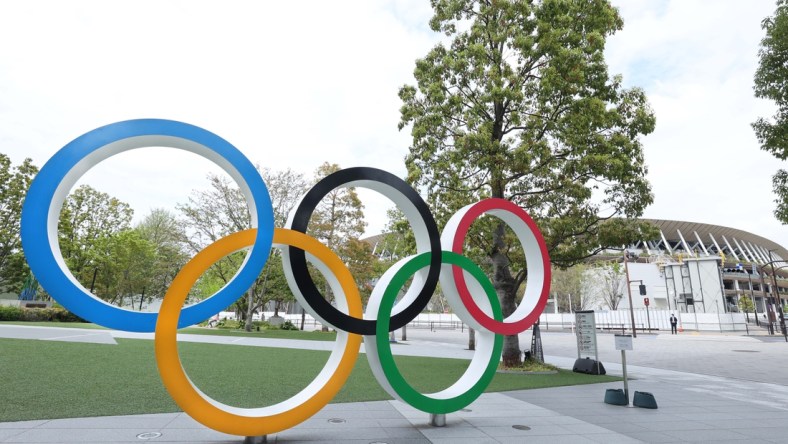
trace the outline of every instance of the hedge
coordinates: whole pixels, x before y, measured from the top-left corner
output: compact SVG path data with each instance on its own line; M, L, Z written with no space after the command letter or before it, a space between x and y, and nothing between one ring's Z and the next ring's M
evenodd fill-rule
M21 321L38 322L43 321L66 322L86 322L85 320L62 308L23 308L12 306L0 306L0 321Z

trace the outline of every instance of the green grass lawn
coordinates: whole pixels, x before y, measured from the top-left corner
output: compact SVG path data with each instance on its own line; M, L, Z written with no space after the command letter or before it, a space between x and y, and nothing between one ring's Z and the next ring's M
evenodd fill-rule
M93 344L9 339L0 339L0 422L39 419L169 412L180 411L161 384L156 367L152 340L117 339L118 345ZM180 343L179 347L182 361L192 381L204 392L222 402L241 407L258 407L282 401L306 387L326 362L329 353L316 351L193 343ZM434 392L449 386L464 372L468 362L463 360L410 357L396 357L398 365L413 386L424 392ZM566 371L553 375L497 374L487 391L501 391L616 381L617 377L585 375ZM364 355L360 354L351 376L333 402L348 402L391 399L374 378Z
M188 327L179 330L179 333L224 336L232 336L262 338L293 339L330 341L334 341L336 337L336 332L288 330L279 330L275 329L269 330L247 332L243 330L233 329L225 329L194 327ZM105 327L91 323L48 322L1 321L0 325L10 325L52 327L71 328L98 329L105 329Z

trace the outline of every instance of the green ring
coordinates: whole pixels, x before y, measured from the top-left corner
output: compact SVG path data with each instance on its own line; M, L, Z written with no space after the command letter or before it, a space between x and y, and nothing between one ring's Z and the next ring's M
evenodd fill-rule
M470 389L453 398L441 399L432 398L418 392L407 382L399 371L393 357L389 341L389 329L390 317L396 297L408 278L429 264L431 253L427 252L416 256L406 263L392 278L389 285L385 290L378 311L376 331L376 340L381 367L390 385L403 401L418 409L429 413L442 414L457 411L469 405L483 393L496 373L501 356L503 345L503 336L496 333L490 361L480 378ZM490 302L495 320L502 321L503 317L497 294L491 282L480 268L466 257L449 251L442 251L442 262L458 266L469 272L482 285Z

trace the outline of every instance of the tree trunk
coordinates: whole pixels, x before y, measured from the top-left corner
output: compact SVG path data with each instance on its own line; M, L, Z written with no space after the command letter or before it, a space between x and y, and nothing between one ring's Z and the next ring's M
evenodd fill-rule
M246 313L245 332L251 332L252 328L254 308L254 294L252 289L247 290L247 308Z
M505 225L502 221L496 228L493 239L494 248L490 257L493 265L493 277L492 282L496 290L501 305L503 317L505 318L512 314L516 309L516 299L517 283L515 278L511 273L509 260L503 252L505 248L504 236L505 234ZM503 364L508 367L520 366L522 362L518 335L505 336L503 351Z
M468 330L469 337L468 342L468 350L475 350L475 331L474 329L469 327Z

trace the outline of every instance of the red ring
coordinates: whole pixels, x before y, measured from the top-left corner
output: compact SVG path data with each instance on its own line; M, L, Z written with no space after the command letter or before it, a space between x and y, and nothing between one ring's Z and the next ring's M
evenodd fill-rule
M498 198L488 198L477 203L470 207L458 223L452 246L452 251L458 254L463 254L463 246L470 224L481 215L493 210L506 210L524 221L534 236L540 248L544 272L544 280L540 297L534 309L522 319L516 322L496 321L483 312L475 302L468 289L464 276L462 268L457 266L452 266L452 271L458 293L470 315L483 326L494 333L509 335L514 335L526 330L535 323L546 305L549 293L551 279L550 260L545 241L535 222L523 209L507 200Z

